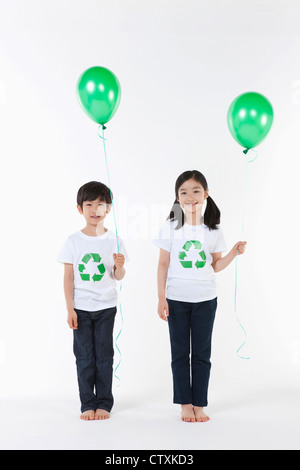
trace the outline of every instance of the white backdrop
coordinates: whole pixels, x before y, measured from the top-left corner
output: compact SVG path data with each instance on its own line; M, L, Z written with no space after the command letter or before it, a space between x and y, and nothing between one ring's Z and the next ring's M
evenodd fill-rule
M157 316L156 275L158 252L151 239L167 216L173 201L175 180L186 169L198 169L207 177L211 195L221 210L223 231L229 248L240 239L245 178L245 157L227 129L226 114L231 101L241 93L252 90L266 95L274 107L275 119L270 133L258 149L260 157L250 165L244 237L248 242L247 254L239 258L238 285L238 314L248 334L247 347L242 351L251 356L249 362L238 359L235 352L244 338L234 316L234 264L218 274L219 304L214 333L211 401L224 408L223 398L242 401L246 393L257 397L275 390L286 404L290 393L298 393L300 384L300 353L298 289L299 179L297 169L299 150L300 98L299 26L300 8L297 0L206 1L198 0L122 0L55 0L48 2L33 0L2 0L0 8L0 41L1 63L0 86L2 241L0 355L1 386L0 395L5 403L6 398L61 396L72 397L77 407L77 382L72 347L72 332L68 329L62 284L63 267L56 262L56 256L67 236L85 225L76 208L76 192L83 183L96 179L108 184L102 141L97 135L97 125L84 114L77 101L75 92L77 79L85 69L97 64L109 68L118 76L123 91L119 109L107 126L107 152L119 234L126 244L130 258L122 288L123 330L118 344L123 354L120 369L121 387L115 389L116 402L147 403L163 398L171 404L172 396L168 327ZM107 217L107 227L114 230L113 212ZM115 332L121 327L119 315Z

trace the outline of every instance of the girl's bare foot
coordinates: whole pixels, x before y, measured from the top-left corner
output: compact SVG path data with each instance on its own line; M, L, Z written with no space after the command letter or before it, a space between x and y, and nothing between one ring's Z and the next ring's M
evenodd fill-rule
M194 408L195 418L197 422L206 422L210 420L210 418L204 413L203 408L204 407L200 407L194 406Z
M195 422L195 416L192 404L189 404L185 405L181 405L182 410L181 415L181 417L182 421L189 422Z
M84 412L83 412L80 417L80 419L88 421L89 420L94 420L95 418L95 414L94 410L88 410Z
M98 420L106 419L110 418L110 413L108 411L101 409L97 409L95 413L95 419Z

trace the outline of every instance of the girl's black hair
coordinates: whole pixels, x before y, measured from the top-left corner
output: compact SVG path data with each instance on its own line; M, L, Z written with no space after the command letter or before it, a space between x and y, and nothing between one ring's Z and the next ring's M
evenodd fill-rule
M207 182L203 174L196 170L189 170L182 173L177 179L175 185L175 195L176 197L169 215L167 219L173 221L177 220L178 223L175 229L177 230L181 228L184 224L184 213L178 201L177 202L179 188L181 187L184 182L190 179L194 179L196 181L201 184L205 192L208 188ZM221 214L219 209L213 200L209 195L207 199L207 204L204 215L204 224L211 230L217 229L217 225L220 224L220 220Z
M93 201L100 198L100 201L106 202L108 204L112 204L112 194L109 188L104 184L100 182L94 181L85 184L79 188L77 195L77 204L82 208L84 201Z

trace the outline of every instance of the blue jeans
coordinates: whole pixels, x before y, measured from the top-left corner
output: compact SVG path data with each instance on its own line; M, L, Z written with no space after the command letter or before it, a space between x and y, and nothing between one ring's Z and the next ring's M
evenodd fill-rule
M210 360L211 352L211 342L213 327L217 305L217 298L212 300L196 303L184 302L167 299L169 308L169 315L168 320L171 348L173 383L174 394L173 399L174 403L183 404L192 404L196 406L203 407L207 406L208 402L208 387L210 375L211 364ZM190 362L190 349L192 353Z
M113 307L93 312L91 312L75 309L78 317L78 329L73 331L73 348L76 361L79 391L82 412L89 410L103 409L110 412L113 405L112 385L113 363L114 350L113 347L113 333L114 323L117 307Z

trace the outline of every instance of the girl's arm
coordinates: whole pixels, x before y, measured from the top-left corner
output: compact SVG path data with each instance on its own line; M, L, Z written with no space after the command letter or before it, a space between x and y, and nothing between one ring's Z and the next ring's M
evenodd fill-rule
M73 295L74 293L74 273L72 264L64 263L64 290L66 303L68 314L67 320L68 324L71 329L77 329L78 326L77 321L77 315L74 309Z
M160 249L160 253L159 257L157 273L158 302L158 313L161 319L166 321L169 314L168 304L166 298L166 286L167 274L170 262L170 254L167 250Z
M212 253L213 260L212 265L213 268L215 272L219 272L226 268L236 257L236 256L244 253L246 249L246 246L247 242L237 242L228 254L222 258L222 253Z

